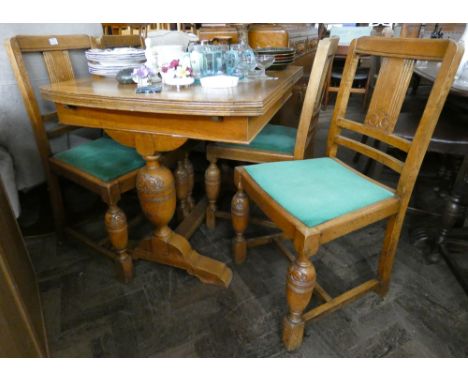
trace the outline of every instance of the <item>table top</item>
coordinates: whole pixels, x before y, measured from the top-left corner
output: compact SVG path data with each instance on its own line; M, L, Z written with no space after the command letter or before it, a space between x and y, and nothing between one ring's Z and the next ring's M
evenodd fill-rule
M240 81L237 87L218 89L209 89L199 86L181 87L179 92L176 87L165 85L162 92L157 94L135 94L136 85L121 85L113 78L107 78L94 76L42 86L41 91L44 98L59 104L115 110L146 112L166 114L175 114L213 116L261 116L290 89L294 83L302 77L302 67L291 65L281 71L270 71L272 76L278 77L278 80L258 80L244 83Z
M440 63L436 62L429 61L425 62L418 62L415 66L414 72L427 80L434 81L436 77L440 67ZM459 81L455 80L451 87L451 92L460 96L468 97L468 85L462 85Z

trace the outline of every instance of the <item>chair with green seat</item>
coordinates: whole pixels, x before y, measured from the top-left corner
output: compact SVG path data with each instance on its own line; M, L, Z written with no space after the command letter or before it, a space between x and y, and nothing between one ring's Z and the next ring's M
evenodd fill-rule
M57 153L53 152L51 142L58 138L64 138L76 130L73 126L67 126L57 123L56 112L47 114L42 111L45 107L41 99L36 94L28 74L30 69L27 64L30 56L40 56L43 60L50 83L75 79L71 56L100 44L91 37L86 35L56 35L52 36L14 36L5 43L14 73L16 77L31 124L47 181L56 229L58 234L66 233L82 241L97 251L114 259L118 268L118 277L126 283L133 277L132 260L127 251L128 237L126 215L117 205L122 194L135 188L137 170L145 164L134 149L122 145L105 136L82 144ZM105 215L105 227L114 250L110 250L80 233L66 220L58 176L64 177L98 194L109 207ZM123 38L121 47L127 45L129 40ZM119 46L119 40L113 39L113 46Z
M338 38L327 38L319 42L311 71L310 78L304 100L298 128L280 125L268 124L264 127L251 143L247 145L241 144L215 143L207 145L207 157L210 163L205 174L205 184L208 203L206 214L206 223L209 228L214 228L216 223L216 215L223 215L218 213L216 204L220 189L221 181L220 171L216 163L218 159L234 160L252 163L257 163L281 161L311 157L320 109L321 100L324 90L327 71L333 60L338 43Z
M374 291L384 296L388 291L393 262L409 200L424 156L463 53L463 47L450 40L425 40L410 38L389 39L377 37L361 37L351 43L328 135L326 157L311 159L258 164L236 168L234 180L237 190L232 202L231 214L234 229L233 252L236 263L244 263L247 253L247 241L244 235L249 219L249 198L281 229L285 237L292 240L297 254L288 253L291 263L287 273L286 294L289 311L283 322L283 342L288 350L296 349L302 344L305 322L334 310L370 291ZM316 281L316 270L310 258L318 252L321 245L383 219L387 219L387 227L375 277L335 297L326 292ZM412 141L398 136L394 131L411 78L415 62L421 59L440 62L440 69L421 117L417 122L417 131ZM347 113L350 91L361 54L380 57L382 62L367 114L363 122L352 120ZM393 170L399 175L396 187L389 187L362 174L337 158L343 149L355 151L374 159ZM376 148L360 142L356 135L365 135L389 145L407 154L404 161ZM314 291L325 302L305 312Z

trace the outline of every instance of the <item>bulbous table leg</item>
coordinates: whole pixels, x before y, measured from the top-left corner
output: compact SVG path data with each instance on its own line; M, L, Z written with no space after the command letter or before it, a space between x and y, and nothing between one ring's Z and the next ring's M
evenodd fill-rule
M169 229L168 224L174 214L176 207L176 192L174 178L170 170L160 164L159 159L160 154L143 157L147 163L139 172L137 177L136 186L142 209L147 217L155 226L152 236L142 241L133 253L133 257L149 260L184 269L204 282L228 286L232 277L232 271L223 263L201 255L191 248L190 243L182 236Z

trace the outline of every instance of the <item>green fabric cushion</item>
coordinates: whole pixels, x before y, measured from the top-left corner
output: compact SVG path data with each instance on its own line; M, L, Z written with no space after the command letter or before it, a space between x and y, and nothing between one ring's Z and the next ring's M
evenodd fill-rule
M314 159L267 163L243 167L260 187L287 211L309 227L312 227L377 202L395 196L392 192L362 177L330 158L318 158Z
M281 125L267 124L260 132L254 140L249 145L239 144L219 143L219 145L230 147L249 148L253 149L277 152L289 154L293 154L295 145L297 129Z
M138 168L142 167L145 163L142 157L132 148L124 146L109 138L103 137L88 143L83 144L55 155L56 158L104 181L110 181Z

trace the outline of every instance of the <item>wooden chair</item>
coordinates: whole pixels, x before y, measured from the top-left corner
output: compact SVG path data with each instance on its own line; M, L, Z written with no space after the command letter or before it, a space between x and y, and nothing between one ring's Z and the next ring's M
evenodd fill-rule
M134 188L138 169L144 165L143 159L131 148L121 145L109 138L103 137L56 154L52 152L49 140L74 130L73 126L66 126L56 123L53 129L46 128L49 123L56 120L56 113L42 115L40 107L40 103L35 95L24 59L24 55L41 53L51 82L70 80L75 78L69 51L85 51L93 46L108 42L108 38L112 38L112 46L118 46L117 40L121 36L106 36L105 40L95 41L87 35L57 35L53 36L18 36L10 38L6 43L8 54L29 116L48 183L56 230L60 237L64 232L75 238L80 240L95 250L113 259L118 267L118 277L126 283L132 278L132 260L127 251L128 238L126 214L117 206L122 194ZM62 176L98 194L108 206L104 219L107 232L114 251L101 246L70 226L66 220L58 176ZM123 46L127 45L129 36L125 36Z
M247 247L244 233L248 224L249 196L281 230L285 237L293 240L297 255L289 268L287 278L287 299L289 311L283 322L283 342L289 351L301 346L305 322L336 309L369 291L374 291L384 296L388 290L393 262L405 214L418 172L464 49L451 40L392 39L376 37L361 37L351 43L328 135L326 157L313 159L260 164L235 168L235 183L238 189L232 201L232 222L236 234L233 244L234 259L239 264L246 259ZM310 258L317 253L320 245L383 219L388 219L386 231L376 277L333 298L316 283L316 272ZM414 64L417 59L441 61L440 70L421 118L418 122L418 130L412 142L397 136L393 132L413 72ZM353 78L361 55L378 56L382 57L382 64L366 117L363 124L347 118L346 114ZM393 189L367 177L337 159L339 148L347 148L372 158L400 174L397 187ZM358 133L377 139L407 154L403 161L349 137L349 133ZM324 303L304 313L315 288Z
M280 125L268 124L249 145L216 143L207 145L207 157L210 162L205 174L205 184L207 197L209 202L206 213L206 223L209 228L214 228L216 223L216 216L230 218L228 214L218 213L216 204L220 189L221 181L220 171L216 163L218 159L237 160L252 163L258 163L290 160L311 157L320 109L320 104L325 84L326 75L333 59L338 43L338 38L327 38L319 42L311 72L300 118L298 128Z

